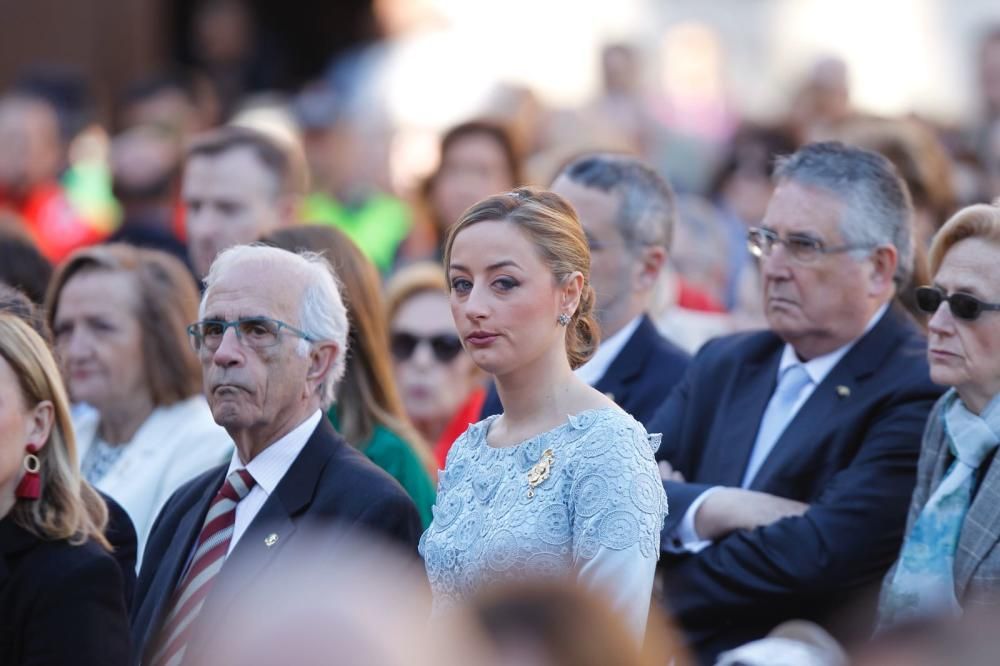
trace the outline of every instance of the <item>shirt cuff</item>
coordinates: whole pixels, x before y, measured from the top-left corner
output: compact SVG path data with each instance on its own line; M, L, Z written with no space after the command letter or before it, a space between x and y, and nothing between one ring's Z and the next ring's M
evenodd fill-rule
M716 486L706 490L696 497L691 503L678 526L669 537L667 545L663 550L675 553L697 553L712 544L711 540L700 539L695 527L695 517L700 507L710 495L720 489Z

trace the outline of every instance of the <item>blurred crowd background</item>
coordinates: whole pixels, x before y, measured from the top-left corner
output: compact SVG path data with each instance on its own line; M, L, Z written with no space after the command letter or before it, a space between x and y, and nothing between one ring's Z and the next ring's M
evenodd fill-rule
M712 336L764 326L757 265L746 249L747 229L759 224L772 193L772 159L811 141L836 139L878 151L894 162L913 194L920 251L955 210L1000 196L1000 4L986 0L615 0L340 0L324 3L264 0L0 0L0 278L42 305L59 264L79 248L119 240L172 253L199 279L226 239L192 237L198 202L190 190L182 197L188 149L204 132L231 124L265 133L282 151L279 190L293 202L280 218L256 227L252 237L286 249L325 247L340 275L352 317L351 349L361 349L331 420L351 443L369 442L369 458L379 457L374 443L398 436L410 449L376 461L399 479L429 523L434 476L455 437L478 418L486 396L484 378L462 351L450 321L442 274L427 261L439 261L443 237L467 207L489 195L526 184L547 187L566 162L586 152L609 151L638 155L668 179L678 195L677 227L652 316L662 334L692 354ZM515 590L511 598L485 596L479 619L500 643L538 628L521 626L530 590ZM604 608L565 627L545 615L544 602L532 604L552 641L602 625ZM665 632L651 654L618 663L663 663L675 640ZM377 348L365 350L365 339L389 338L393 367ZM552 590L559 611L583 603ZM610 650L616 641L609 628L593 645ZM518 646L503 663L529 663ZM567 638L566 655L588 648ZM257 205L245 191L233 206ZM108 262L151 261L111 254ZM223 221L241 213L222 208ZM65 281L50 292L57 302Z
M672 266L699 298L697 310L723 312L726 317L700 317L684 333L664 324L664 333L691 351L708 335L760 323L753 268L744 250L744 229L760 220L770 192L770 159L810 140L836 137L879 150L894 160L911 187L924 240L958 207L1000 195L1000 11L993 2L907 2L674 1L457 3L444 0L383 0L311 4L242 0L93 0L78 3L42 2L2 4L0 82L4 94L0 117L0 202L6 228L26 229L50 262L58 262L76 247L105 240L128 226L157 227L169 233L159 244L183 257L186 229L179 193L185 146L198 132L232 122L265 129L281 139L303 166L298 221L334 224L347 231L386 277L402 264L435 256L443 230L469 205L487 194L521 184L548 185L561 165L582 151L611 150L639 154L666 176L682 198ZM490 126L472 129L442 145L448 130L473 120ZM677 301L669 292L660 301L663 316Z

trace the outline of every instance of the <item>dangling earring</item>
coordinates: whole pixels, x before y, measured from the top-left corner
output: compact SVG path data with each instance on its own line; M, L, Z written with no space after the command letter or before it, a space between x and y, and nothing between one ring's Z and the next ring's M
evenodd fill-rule
M568 315L564 313L558 315L557 319L557 323L562 326L567 326L570 322L572 318Z
M36 500L40 497L41 491L41 485L39 473L40 469L40 459L36 456L38 449L34 444L30 444L26 447L27 451L23 463L25 472L21 480L16 489L15 494L18 499Z

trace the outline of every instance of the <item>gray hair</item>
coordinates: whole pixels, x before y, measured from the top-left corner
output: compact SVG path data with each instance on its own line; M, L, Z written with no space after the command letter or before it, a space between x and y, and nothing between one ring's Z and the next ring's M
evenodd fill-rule
M599 153L580 157L568 164L559 174L582 186L618 195L620 199L616 225L627 245L633 249L648 245L659 245L669 250L672 239L676 215L675 195L669 183L652 168L640 160L626 155L607 153Z
M876 153L836 142L820 142L806 145L791 155L777 160L774 176L775 182L789 181L824 189L835 195L844 205L844 212L839 225L845 243L870 246L893 245L899 254L894 280L898 289L908 285L914 268L913 207L907 186L889 160ZM866 256L863 250L853 254L857 257Z
M328 260L320 254L306 251L294 253L283 249L255 243L248 245L238 245L222 251L213 262L204 281L206 287L199 309L199 316L204 317L206 300L213 285L225 271L234 265L247 261L255 261L273 266L280 264L299 277L304 287L297 326L316 340L336 343L338 350L334 364L319 386L321 403L324 409L335 402L337 386L345 371L349 328L346 309L341 296L339 283L334 270ZM301 338L297 350L300 355L306 356L312 343Z

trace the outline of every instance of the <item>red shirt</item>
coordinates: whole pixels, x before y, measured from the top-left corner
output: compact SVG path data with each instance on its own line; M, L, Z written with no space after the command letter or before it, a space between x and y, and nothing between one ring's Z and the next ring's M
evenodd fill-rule
M481 388L474 391L456 413L448 424L435 444L434 449L434 454L440 468L444 469L447 455L454 441L473 423L477 422L487 395L485 389Z

